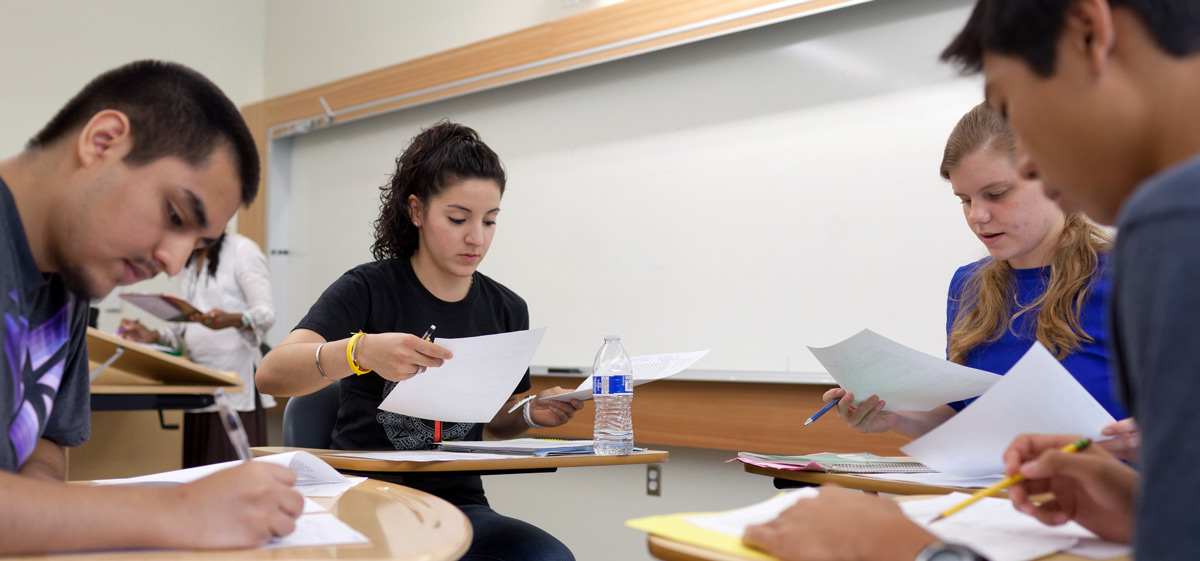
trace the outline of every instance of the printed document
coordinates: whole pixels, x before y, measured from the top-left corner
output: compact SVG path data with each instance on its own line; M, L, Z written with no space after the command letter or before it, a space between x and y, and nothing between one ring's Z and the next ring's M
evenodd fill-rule
M545 332L545 327L539 329L457 339L438 338L435 343L453 352L454 357L444 362L443 366L429 369L411 378L396 383L379 408L383 410L419 418L453 422L490 422L512 394L528 368Z
M632 386L637 386L674 375L686 369L711 351L706 349L702 351L638 356L630 358L633 367ZM539 398L539 401L548 400L553 400L565 402L575 399L583 401L593 399L592 388L592 377L583 380L576 390L572 392L548 397Z
M928 411L940 405L978 396L992 386L1000 377L991 373L950 362L907 347L869 330L864 330L849 338L827 348L808 348L840 386L853 393L857 404L873 395L877 395L886 402L884 410L911 410Z
M296 472L297 478L294 488L304 496L330 497L338 495L366 479L365 477L347 478L326 463L310 453L302 451L296 451L259 457L252 460L285 466ZM241 460L226 462L129 478L98 480L94 484L105 485L172 486L192 482L220 471L241 465Z

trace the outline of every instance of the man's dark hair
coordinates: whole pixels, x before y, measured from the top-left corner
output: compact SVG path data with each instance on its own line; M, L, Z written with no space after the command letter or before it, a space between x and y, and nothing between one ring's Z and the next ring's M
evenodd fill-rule
M106 72L91 81L60 110L27 144L28 149L43 148L83 126L95 115L104 109L123 112L130 119L133 148L124 160L133 165L143 165L167 156L178 156L193 166L200 166L222 142L230 146L241 183L241 200L246 206L252 202L258 191L260 165L257 150L250 132L238 109L215 84L194 70L176 63L147 60L131 63Z
M1021 58L1038 76L1047 77L1053 75L1057 43L1063 30L1067 12L1074 0L979 0L965 26L941 55L941 61L955 63L965 74L982 72L984 51ZM1138 16L1160 48L1172 56L1181 57L1200 52L1200 0L1107 0L1111 7L1129 9Z

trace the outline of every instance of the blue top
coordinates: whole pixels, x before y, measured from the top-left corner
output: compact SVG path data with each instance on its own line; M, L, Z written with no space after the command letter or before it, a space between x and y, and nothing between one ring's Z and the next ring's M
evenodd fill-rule
M1079 348L1060 362L1101 405L1118 420L1129 416L1114 395L1112 378L1110 374L1107 320L1105 307L1110 289L1110 279L1108 273L1108 255L1102 254L1095 278L1081 312L1080 324L1084 332L1094 338L1092 342L1083 341ZM1020 317L1010 330L1006 330L998 340L981 344L967 355L965 366L1003 375L1025 354L1036 340L1036 310L1031 310ZM1013 305L1013 314L1017 309L1016 302L1027 304L1042 295L1049 283L1051 267L1031 269L1013 269L1017 298ZM958 269L951 280L947 309L947 331L948 335L958 312L964 285L971 273L991 260L990 256ZM955 410L961 410L975 398L950 404Z

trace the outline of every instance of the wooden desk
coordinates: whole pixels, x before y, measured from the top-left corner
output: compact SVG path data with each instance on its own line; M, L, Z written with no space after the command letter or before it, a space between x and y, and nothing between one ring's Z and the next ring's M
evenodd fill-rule
M273 559L345 559L413 561L448 561L458 559L468 550L472 537L471 524L460 510L444 500L404 486L368 479L337 498L313 498L341 520L371 539L370 545L336 546L259 550L216 551L210 552L170 550L77 554L5 558L6 561L119 561Z
M743 463L744 472L772 477L778 479L816 485L831 483L848 488L871 492L904 495L917 495L948 494L954 492L972 492L968 489L938 486L915 483L877 479L850 474L835 474L812 471L796 471L762 467ZM995 496L1006 497L1007 493L1002 491Z
M553 471L560 467L579 467L659 463L667 461L669 454L664 451L647 450L624 456L600 456L596 455L550 456L544 457L516 455L490 460L470 460L435 462L405 462L336 456L331 454L344 454L352 451L299 448L293 447L256 447L251 449L256 456L276 454L299 450L304 450L320 458L336 469L360 472L465 472L494 473L544 471Z
M737 561L758 560L754 558L717 551L694 545L654 535L648 535L648 549L653 556L664 561ZM1038 561L1095 561L1085 557L1062 553L1042 557ZM1121 556L1110 561L1130 561L1130 556Z

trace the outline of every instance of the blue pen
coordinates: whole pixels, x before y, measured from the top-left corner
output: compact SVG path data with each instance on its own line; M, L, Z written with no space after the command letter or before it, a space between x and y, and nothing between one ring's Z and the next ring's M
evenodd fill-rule
M840 402L841 397L837 397L827 403L819 410L811 416L804 422L804 426L807 426L815 421Z

